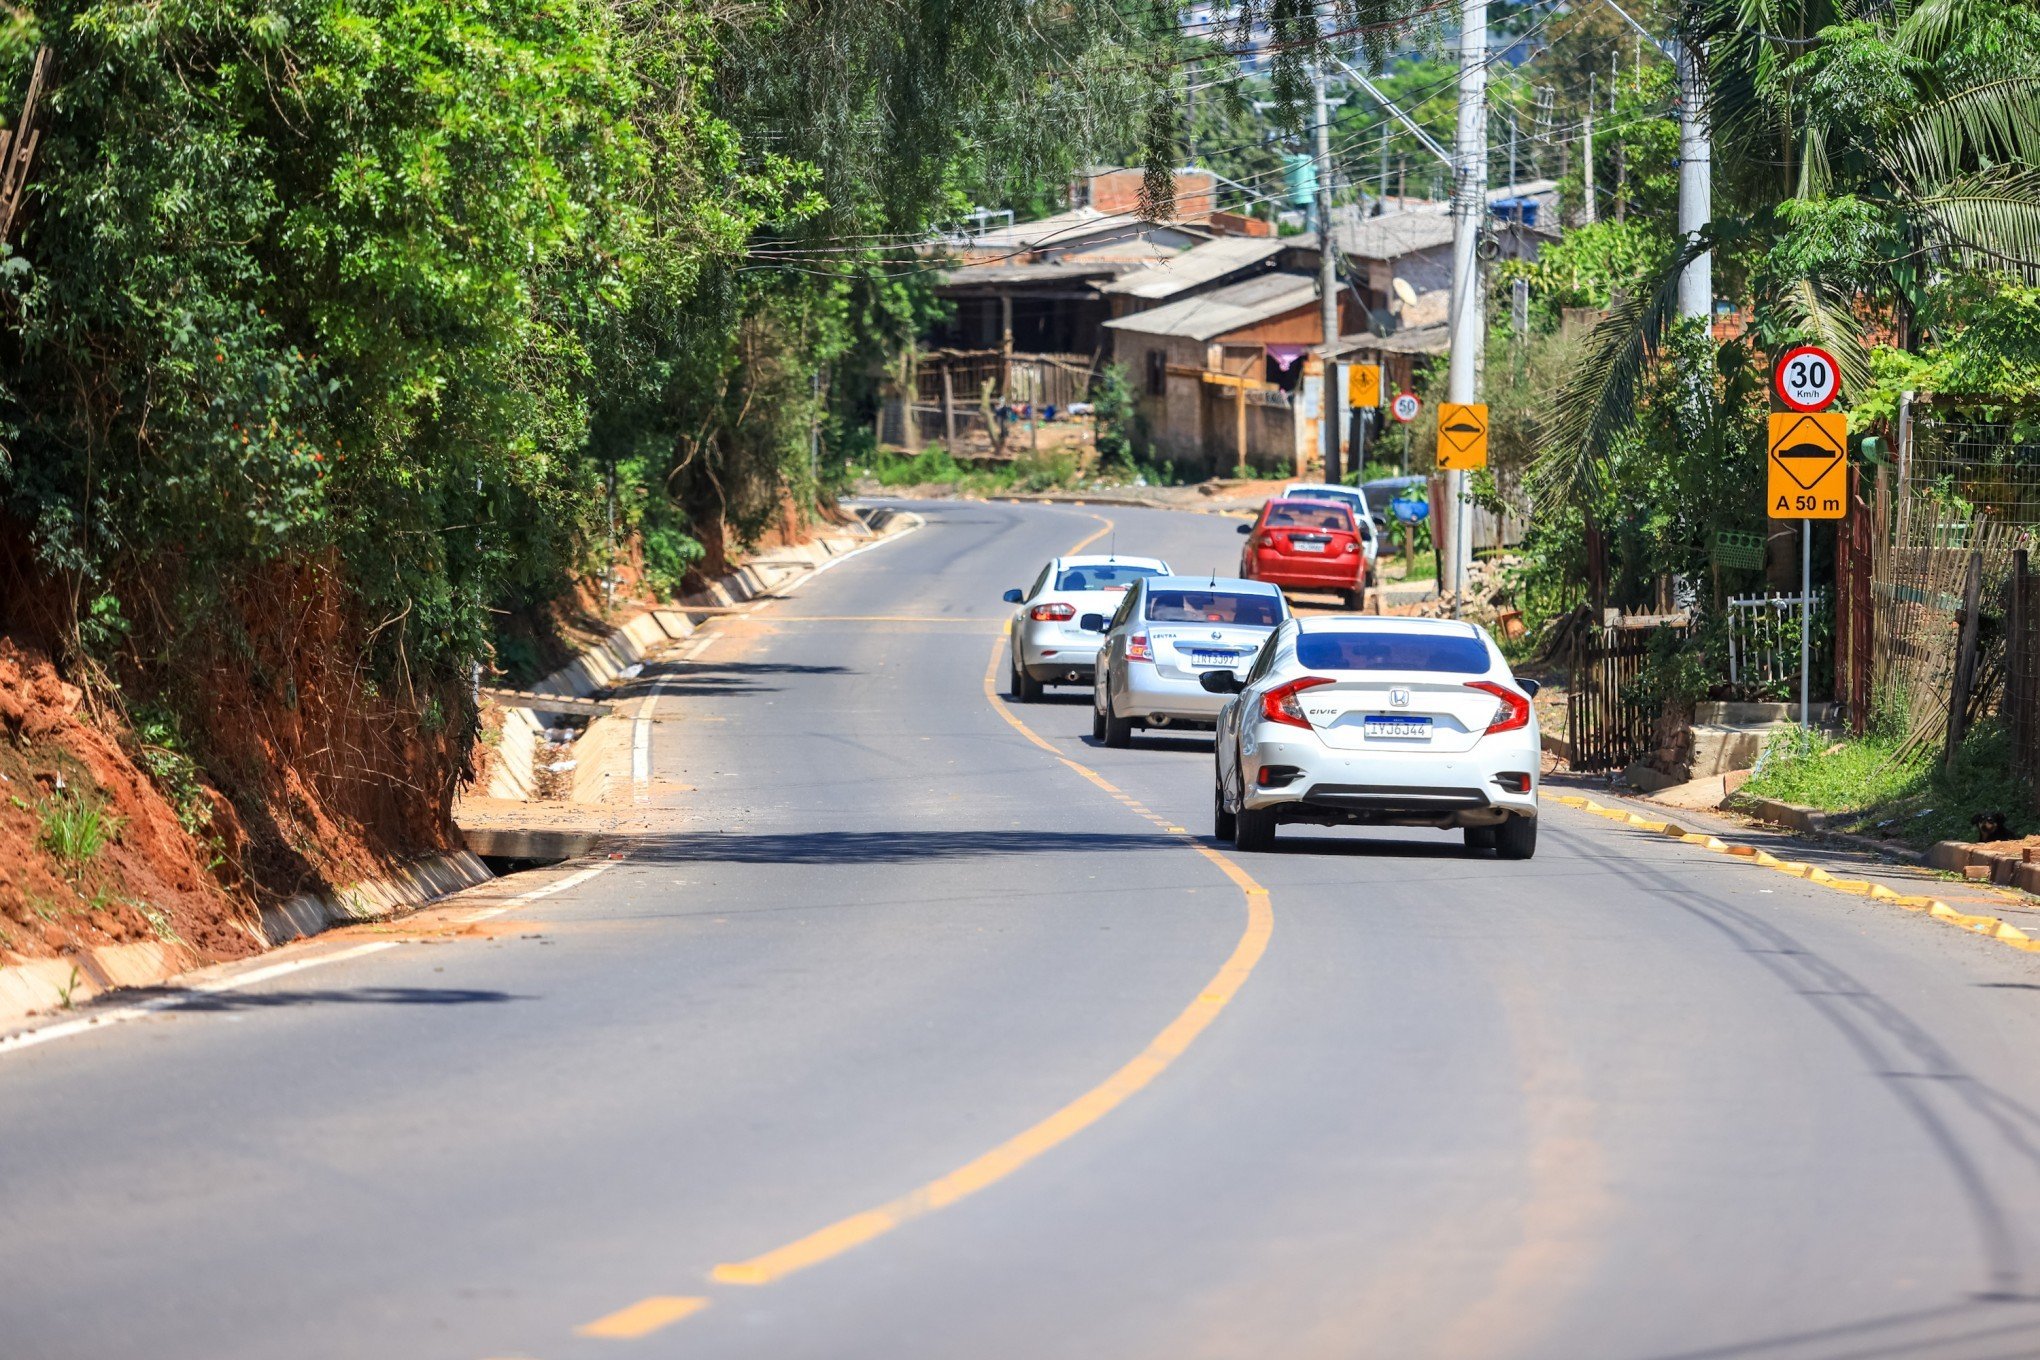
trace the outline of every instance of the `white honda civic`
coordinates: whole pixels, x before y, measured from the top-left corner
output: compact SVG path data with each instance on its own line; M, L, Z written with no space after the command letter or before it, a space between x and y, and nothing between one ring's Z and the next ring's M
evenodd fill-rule
M1140 579L1169 574L1169 564L1158 558L1097 555L1052 558L1028 588L1007 590L1002 599L1017 606L1010 628L1009 692L1017 701L1039 701L1045 684L1091 685L1100 641L1099 633L1078 627L1083 614L1116 612L1127 590Z
M1207 671L1200 682L1214 693L1233 694L1217 720L1213 832L1247 851L1269 850L1280 823L1389 825L1461 828L1469 850L1495 849L1504 859L1528 859L1535 853L1541 744L1533 704L1537 682L1517 679L1486 631L1468 623L1431 619L1337 616L1289 619L1273 634L1243 678L1230 671Z

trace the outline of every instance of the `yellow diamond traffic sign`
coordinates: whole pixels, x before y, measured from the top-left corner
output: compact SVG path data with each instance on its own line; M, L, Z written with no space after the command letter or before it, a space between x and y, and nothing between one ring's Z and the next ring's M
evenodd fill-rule
M1444 471L1480 469L1488 465L1489 408L1483 403L1441 403L1439 410L1439 439L1436 462L1438 469Z
M1769 416L1767 508L1770 517L1781 519L1840 519L1846 516L1847 490L1847 414L1831 411L1815 413L1774 413Z
M1372 409L1381 405L1381 369L1379 365L1355 364L1348 366L1348 406L1353 409Z

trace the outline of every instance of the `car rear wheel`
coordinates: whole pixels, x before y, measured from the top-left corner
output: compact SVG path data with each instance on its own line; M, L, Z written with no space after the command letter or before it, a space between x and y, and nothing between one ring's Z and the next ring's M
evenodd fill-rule
M1122 749L1130 746L1133 727L1131 719L1121 719L1112 711L1108 694L1106 703L1104 741L1108 747Z
M1463 829L1465 848L1469 851L1483 851L1495 849L1497 842L1497 827L1490 826L1470 826Z
M1237 849L1244 852L1267 852L1274 848L1276 837L1276 817L1273 809L1255 809L1243 806L1235 816L1234 844Z
M1355 589L1343 592L1343 598L1345 606L1349 611L1359 612L1364 608L1365 598L1365 589Z
M1537 837L1537 818L1528 816L1512 816L1495 830L1495 846L1500 858L1511 860L1528 860L1534 856Z
M1042 698L1043 685L1027 674L1020 664L1016 650L1013 659L1010 678L1010 693L1015 700L1026 703L1038 702Z
M1214 781L1213 822L1213 835L1221 841L1230 841L1235 838L1237 818L1235 814L1226 810L1222 779L1215 774Z

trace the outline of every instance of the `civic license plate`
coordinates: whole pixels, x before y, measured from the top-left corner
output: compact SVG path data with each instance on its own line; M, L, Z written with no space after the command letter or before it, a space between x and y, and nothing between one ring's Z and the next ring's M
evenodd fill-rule
M1230 667L1238 661L1238 654L1202 651L1192 651L1189 656L1193 665L1215 667L1219 666Z
M1322 553L1326 550L1327 544L1325 540L1313 540L1299 539L1293 541L1295 549L1299 552L1308 553Z
M1368 716L1365 720L1363 731L1365 738L1411 739L1428 740L1432 732L1432 720L1427 717L1398 717Z

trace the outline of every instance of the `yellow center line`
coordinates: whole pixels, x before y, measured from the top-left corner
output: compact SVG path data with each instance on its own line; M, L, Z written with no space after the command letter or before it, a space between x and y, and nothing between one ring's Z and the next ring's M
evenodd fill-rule
M576 1329L577 1335L610 1339L635 1339L693 1314L710 1305L705 1297L652 1296Z
M1098 1122L1152 1082L1189 1048L1233 998L1265 954L1274 924L1268 891L1227 856L1191 838L1186 831L1168 827L1242 890L1247 921L1230 954L1194 997L1138 1054L1085 1093L987 1152L897 1198L839 1220L787 1244L746 1259L715 1266L711 1278L722 1284L762 1285L843 1254L924 1215L946 1208L1010 1175ZM658 1297L642 1301L580 1329L582 1335L637 1336L697 1311L707 1301ZM1003 719L1029 741L1116 798L1126 797L1093 769L1066 756L1000 702L994 684L1003 642L994 645L983 680L983 694ZM1108 519L1104 527L1068 551L1074 553L1112 529ZM684 1302L695 1306L674 1312Z

